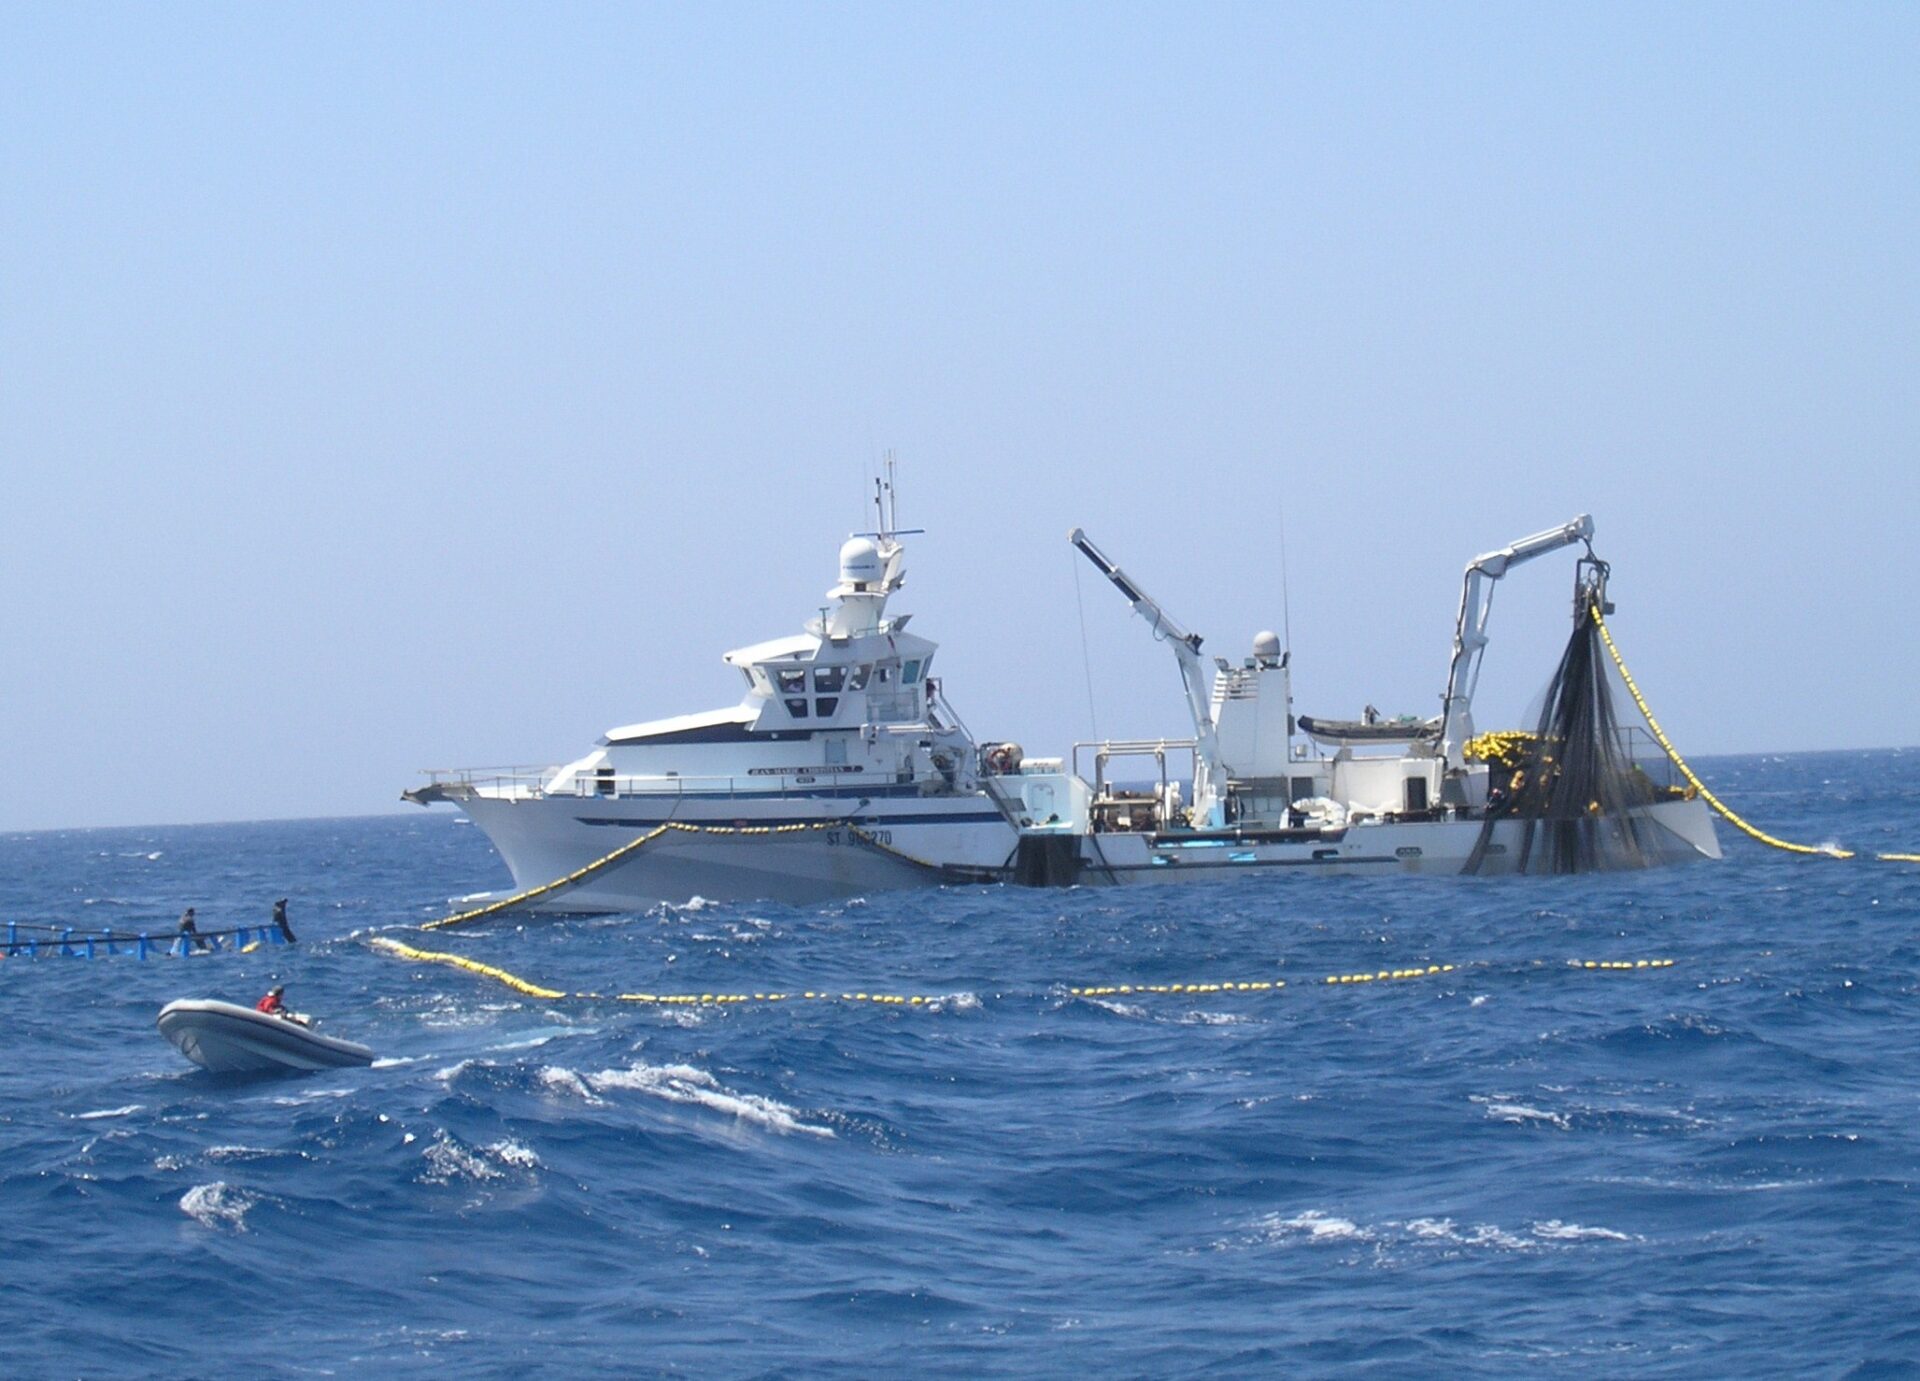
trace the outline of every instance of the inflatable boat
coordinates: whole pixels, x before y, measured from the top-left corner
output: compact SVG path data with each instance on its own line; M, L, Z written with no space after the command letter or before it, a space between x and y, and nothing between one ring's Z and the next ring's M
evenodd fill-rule
M1408 717L1392 719L1365 719L1356 721L1317 719L1304 715L1297 718L1298 728L1317 742L1335 747L1385 745L1438 741L1443 722L1438 717L1423 721Z
M193 1062L215 1073L297 1072L370 1065L375 1053L360 1044L320 1034L296 1019L262 1013L247 1007L212 999L185 999L167 1004L156 1019L161 1034Z

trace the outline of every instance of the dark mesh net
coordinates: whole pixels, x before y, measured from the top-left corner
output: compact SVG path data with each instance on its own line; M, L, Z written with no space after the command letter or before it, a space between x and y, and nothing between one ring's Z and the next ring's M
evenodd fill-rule
M1605 566L1591 559L1582 562L1573 632L1546 692L1536 730L1531 736L1510 736L1511 751L1491 767L1487 817L1464 871L1475 874L1485 867L1497 823L1505 819L1523 822L1517 846L1510 842L1500 868L1532 873L1573 873L1652 866L1654 855L1648 831L1656 827L1632 811L1661 797L1663 791L1633 762L1614 715L1610 667L1594 615L1595 604L1604 599Z

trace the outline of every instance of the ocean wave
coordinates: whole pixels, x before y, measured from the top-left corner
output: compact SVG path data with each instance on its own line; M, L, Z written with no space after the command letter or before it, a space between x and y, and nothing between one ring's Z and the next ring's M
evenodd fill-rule
M1259 1018L1244 1014L1191 1011L1178 1018L1179 1024L1188 1025L1219 1026L1255 1024Z
M144 1105L136 1103L114 1108L94 1110L71 1115L74 1120L95 1120L125 1117L142 1110Z
M512 1171L528 1172L542 1167L542 1160L530 1147L509 1137L476 1146L468 1145L442 1127L420 1152L426 1169L421 1177L424 1183L446 1185L458 1182L484 1183L502 1180Z
M1360 1243L1374 1248L1386 1259L1396 1250L1434 1249L1515 1253L1541 1250L1551 1245L1638 1241L1632 1235L1607 1228L1568 1223L1558 1219L1535 1221L1523 1233L1490 1223L1460 1224L1450 1217L1418 1217L1367 1224L1339 1214L1313 1208L1292 1215L1271 1214L1252 1222L1248 1235L1237 1242L1216 1242L1215 1249L1250 1246L1338 1246Z
M1488 1118L1520 1125L1548 1125L1563 1131L1571 1130L1572 1122L1567 1115L1530 1106L1505 1095L1470 1095L1468 1100L1482 1106Z
M249 1191L232 1187L226 1181L215 1181L190 1187L179 1199L180 1210L207 1229L245 1232L245 1216L260 1200L260 1196Z
M1400 1225L1408 1240L1472 1248L1491 1248L1508 1251L1525 1250L1533 1245L1526 1238L1492 1224L1477 1224L1462 1228L1449 1218L1417 1218ZM1389 1229L1398 1225L1388 1224Z
M984 1005L982 1000L978 994L970 991L962 991L954 993L929 997L924 1005L925 1010L940 1013L970 1013L980 1011Z
M1316 1210L1308 1210L1290 1217L1271 1215L1255 1224L1255 1229L1274 1241L1301 1240L1315 1242L1341 1242L1359 1240L1372 1240L1375 1234L1353 1220Z
M722 906L722 902L696 895L681 903L658 902L644 914L660 917L669 917L678 915L695 914Z
M208 1148L203 1154L208 1161L239 1161L270 1158L281 1153L267 1148L242 1145L219 1145Z
M1624 1242L1640 1240L1629 1234L1602 1227L1594 1227L1565 1223L1557 1219L1533 1223L1531 1230L1535 1236L1552 1241L1615 1241Z
M511 1168L525 1170L541 1168L543 1164L538 1154L523 1144L508 1137L485 1144L482 1150L500 1163Z
M722 1086L711 1073L693 1066L681 1064L657 1066L640 1063L623 1070L604 1070L586 1077L587 1084L599 1095L617 1090L638 1092L671 1102L698 1105L780 1134L800 1133L823 1138L834 1138L833 1129L801 1121L801 1111L762 1095L737 1093Z
M576 1071L559 1066L545 1066L538 1072L540 1084L554 1092L568 1094L590 1104L603 1104L605 1100L601 1099Z

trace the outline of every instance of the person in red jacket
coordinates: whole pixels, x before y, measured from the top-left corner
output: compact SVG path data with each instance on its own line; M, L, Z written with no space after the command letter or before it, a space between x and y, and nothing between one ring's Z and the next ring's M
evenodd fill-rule
M262 1013L277 1016L286 1016L288 1011L282 1000L284 985L275 985L256 1003L256 1010Z

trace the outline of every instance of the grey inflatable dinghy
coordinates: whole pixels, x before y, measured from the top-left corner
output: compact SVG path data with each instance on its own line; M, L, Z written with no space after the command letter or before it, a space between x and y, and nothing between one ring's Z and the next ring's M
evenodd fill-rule
M363 1045L321 1034L295 1019L262 1013L243 1006L212 999L187 999L171 1002L161 1010L157 1022L160 1033L193 1062L215 1073L296 1072L369 1065L375 1054Z

